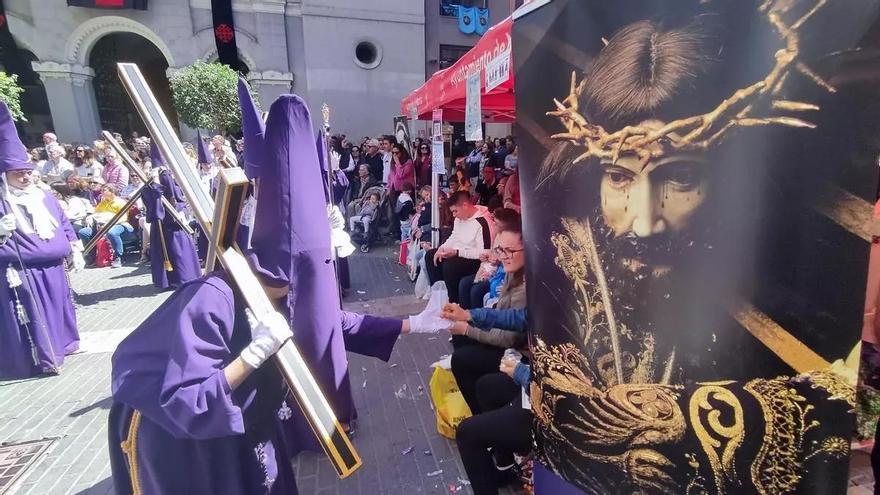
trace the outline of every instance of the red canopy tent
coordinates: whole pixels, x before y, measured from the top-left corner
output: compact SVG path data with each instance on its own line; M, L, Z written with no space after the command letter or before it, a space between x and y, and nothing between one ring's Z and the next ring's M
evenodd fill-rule
M438 71L423 85L404 98L401 103L402 114L411 117L415 114L420 120L431 120L433 109L443 108L443 121L461 122L465 121L466 89L467 76L481 69L481 106L484 122L513 122L515 118L514 75L511 69L509 79L487 93L485 68L488 63L503 53L510 52L513 19L509 17L488 30L476 45L451 67Z

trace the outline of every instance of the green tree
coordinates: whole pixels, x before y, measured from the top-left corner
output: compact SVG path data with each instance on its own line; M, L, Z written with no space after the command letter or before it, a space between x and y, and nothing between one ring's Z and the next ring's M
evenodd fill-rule
M173 76L170 81L173 95L173 103L182 121L189 127L236 133L241 129L241 116L238 99L237 89L238 73L224 64L198 62L185 68Z
M0 71L0 101L3 101L8 107L14 120L19 121L27 121L21 109L20 96L24 90L17 84L17 75L10 75L4 72Z

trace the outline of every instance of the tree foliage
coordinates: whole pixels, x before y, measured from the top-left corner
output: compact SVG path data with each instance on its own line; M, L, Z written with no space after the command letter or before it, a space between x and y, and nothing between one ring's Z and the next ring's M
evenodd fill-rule
M4 72L0 71L0 101L3 101L8 107L14 120L19 121L27 121L21 109L20 100L20 95L24 91L18 84L17 79L17 75L10 75Z
M241 116L238 99L237 88L238 74L227 65L197 61L171 77L170 81L173 95L173 103L182 121L191 128L199 128L232 133L238 132L241 127Z

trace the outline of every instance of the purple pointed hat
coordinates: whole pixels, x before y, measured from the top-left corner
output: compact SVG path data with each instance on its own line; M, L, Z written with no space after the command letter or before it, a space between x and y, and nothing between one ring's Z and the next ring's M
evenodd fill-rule
M29 161L26 149L20 140L13 120L10 112L5 103L0 102L0 173L4 173L11 170L22 170L29 169L33 171L34 167Z
M150 155L151 167L155 168L167 165L159 150L155 142L151 142L150 151Z
M246 81L240 77L238 83L238 93L242 116L242 129L245 146L243 158L245 173L250 180L261 176L260 168L263 162L266 125L251 95Z
M330 231L317 152L309 110L304 101L296 95L282 95L271 107L266 125L264 148L265 160L261 165L259 198L257 202L249 256L252 265L268 284L279 287L291 284L291 294L296 292L294 285L308 284L316 277L333 277L333 267L328 261L330 253ZM307 268L305 264L314 265Z
M214 159L213 154L209 151L206 143L202 137L199 131L197 129L198 161L199 164L213 163Z

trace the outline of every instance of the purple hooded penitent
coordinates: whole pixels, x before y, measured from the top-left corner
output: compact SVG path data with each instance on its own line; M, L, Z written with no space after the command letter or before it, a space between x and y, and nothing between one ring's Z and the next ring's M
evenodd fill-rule
M261 114L252 98L248 85L243 78L239 78L238 87L238 92L242 118L242 130L245 146L243 157L245 173L250 180L260 177L260 165L264 163L263 144L266 125Z
M347 369L347 359L340 324L338 291L331 256L329 221L327 217L324 189L309 109L300 97L284 94L272 106L267 120L264 144L265 161L260 164L260 187L251 242L254 254L249 255L251 262L266 284L277 287L290 286L285 315L291 322L296 343L341 421L347 421L354 413ZM294 443L299 446L307 445L315 441L305 425ZM249 149L252 143L245 141L245 150Z
M161 200L163 196L180 211L184 212L187 206L184 194L168 169L163 169L159 174L159 181L150 183L144 191L143 200L146 211L146 221L151 224L150 235L150 254L152 279L155 287L161 290L178 287L184 282L198 278L202 275L196 247L191 237L166 210ZM171 272L165 269L166 256L172 267Z
M155 142L152 142L150 148L150 155L151 167L156 168L166 166L166 163L162 155Z
M34 167L29 161L26 149L20 140L10 112L6 104L0 101L0 174L10 170L34 169Z
M32 186L27 193L42 196L45 209L41 213L51 215L55 227L53 235L45 240L32 231L33 215L25 206L10 203L11 186L0 184L0 217L17 212L17 229L8 237L0 240L0 379L24 378L55 370L62 364L65 355L78 350L79 339L72 295L65 272L64 260L71 252L71 243L77 240L76 234L56 198ZM32 169L7 107L0 101L0 176L8 171ZM24 322L18 316L19 304L29 320ZM15 280L23 281L19 286Z
M198 161L199 164L206 164L214 162L214 158L212 153L208 149L207 144L202 137L200 131L197 130Z

